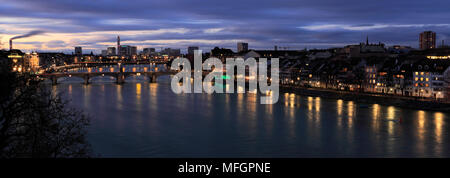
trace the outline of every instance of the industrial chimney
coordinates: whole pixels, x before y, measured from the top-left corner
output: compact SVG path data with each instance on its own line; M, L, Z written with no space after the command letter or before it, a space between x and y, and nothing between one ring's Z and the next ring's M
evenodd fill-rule
M12 44L12 39L9 40L10 51L14 50L13 49L13 45L12 47L13 42Z

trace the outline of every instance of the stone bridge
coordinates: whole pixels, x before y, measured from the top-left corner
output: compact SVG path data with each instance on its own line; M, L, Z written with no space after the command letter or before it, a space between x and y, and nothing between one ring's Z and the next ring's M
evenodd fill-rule
M121 84L124 83L126 78L130 76L146 76L149 80L149 82L154 83L155 83L158 76L169 75L173 75L177 73L176 71L167 71L163 72L91 72L69 73L58 73L44 74L36 75L40 78L50 79L55 86L58 82L59 77L60 78L69 77L76 77L84 79L84 84L89 84L91 78L99 76L110 76L115 78L117 84Z
M174 75L178 73L180 71L163 71L157 72L152 71L148 72L91 72L69 73L55 73L43 74L37 75L39 78L51 80L53 85L59 84L58 83L58 78L75 77L81 78L84 80L84 84L89 84L91 78L99 76L110 76L115 78L117 84L122 84L124 83L126 78L130 76L146 76L149 80L150 83L155 83L157 79L157 77L167 75ZM203 77L210 73L205 71L202 74ZM195 75L192 73L191 78Z

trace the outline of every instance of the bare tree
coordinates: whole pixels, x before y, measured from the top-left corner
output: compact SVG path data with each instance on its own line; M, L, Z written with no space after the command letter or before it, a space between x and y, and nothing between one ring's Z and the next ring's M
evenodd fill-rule
M10 66L2 60L0 63L0 76L2 80L0 84L0 158L31 157L89 157L91 153L91 148L85 138L86 130L90 120L81 112L67 106L67 103L56 93L52 93L49 86L42 84L40 80L33 76L11 72Z

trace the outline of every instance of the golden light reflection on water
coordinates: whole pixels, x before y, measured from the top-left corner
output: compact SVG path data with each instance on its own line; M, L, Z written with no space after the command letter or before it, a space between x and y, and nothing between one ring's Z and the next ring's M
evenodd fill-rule
M157 95L158 91L158 84L156 83L150 83L149 85L150 101L150 105L149 105L152 110L157 111L158 109ZM155 111L154 113L156 113Z
M116 85L116 93L117 97L115 98L117 98L116 107L121 110L123 109L122 103L123 105L122 89L122 85Z
M380 115L381 109L380 111L380 106L377 104L373 104L372 109L372 127L373 131L378 131L376 130L380 127L378 127L378 123Z
M138 109L141 109L141 86L142 88L141 83L136 83L136 107L137 105Z
M418 117L417 122L418 127L416 128L419 129L415 132L417 133L416 135L418 139L419 144L417 144L418 150L421 152L423 152L424 148L424 144L423 143L425 138L424 136L426 132L425 127L426 121L426 117L425 112L421 110L417 112Z
M372 114L373 118L374 121L378 119L380 111L380 106L377 104L373 104Z
M296 102L295 103L296 95L293 93L289 95L289 104L290 108L295 108Z
M257 95L255 94L250 94L250 93L246 95L247 105L247 112L248 112L254 116L253 118L256 118L256 115L257 104L260 104L258 103L257 102Z
M321 114L320 110L321 106L321 99L318 97L316 97L315 100L315 118L314 116L316 124L320 124L320 120Z
M343 101L344 100L341 99L337 100L337 112L338 116L341 116L343 111Z
M337 112L337 119L338 119L337 121L339 130L342 126L342 119L343 107L343 103L344 103L342 99L338 99L340 100L337 100L337 108L336 106Z
M395 116L396 108L393 106L389 106L387 109L387 119L389 119L388 124L388 131L389 135L393 135L395 131L395 126L396 122L393 122L396 120L393 120L397 118Z
M347 110L348 112L347 113L349 118L352 118L354 115L354 102L353 101L349 101L347 107L348 107Z
M238 93L237 96L237 110L239 115L242 115L243 114L244 100L243 102L244 98L244 94Z
M69 96L72 96L72 86L70 83L68 87L68 92Z
M354 103L353 101L349 101L347 107L348 123L348 128L353 128L353 123L354 111L355 113L354 109L355 105L354 107Z
M308 102L307 100L308 110L311 111L312 111L313 107L313 97L309 97L307 98Z
M434 115L435 134L436 142L438 143L442 143L442 134L443 122L444 124L443 120L443 116L444 117L443 113L439 112L436 112Z
M316 97L315 100L315 108L316 112L319 112L320 111L320 107L321 101L319 97Z

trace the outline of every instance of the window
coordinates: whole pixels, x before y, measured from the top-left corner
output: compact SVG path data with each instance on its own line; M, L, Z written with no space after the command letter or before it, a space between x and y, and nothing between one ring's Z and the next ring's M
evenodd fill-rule
M418 81L418 77L415 77L415 81Z
M427 83L429 80L429 78L426 78Z
M415 72L415 75L419 75L419 72Z

